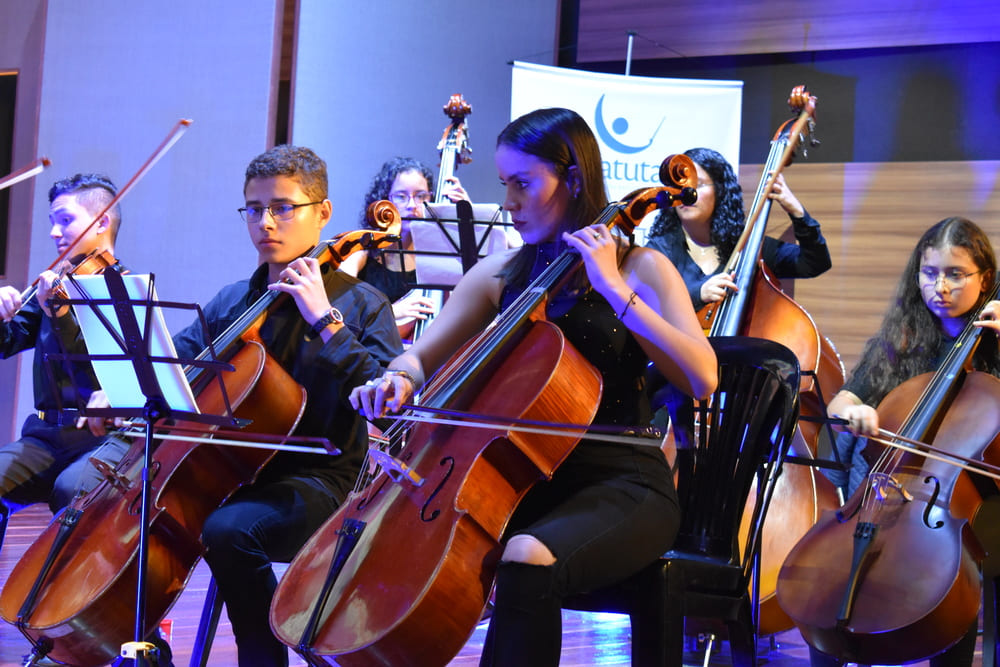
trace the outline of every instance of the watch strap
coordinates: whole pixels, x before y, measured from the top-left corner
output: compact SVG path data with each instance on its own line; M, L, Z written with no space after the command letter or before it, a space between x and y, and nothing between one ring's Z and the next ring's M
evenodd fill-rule
M336 323L343 324L343 317L341 313L337 308L331 307L325 314L314 323L310 329L310 338L316 338L325 329L331 324Z

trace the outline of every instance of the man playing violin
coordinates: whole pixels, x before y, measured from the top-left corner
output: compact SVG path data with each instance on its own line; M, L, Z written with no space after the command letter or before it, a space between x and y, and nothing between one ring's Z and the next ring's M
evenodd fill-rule
M249 279L224 287L204 309L209 332L196 323L174 337L178 356L192 358L240 316L268 289L287 293L291 297L269 313L259 333L269 353L306 391L309 399L294 434L326 438L343 453L338 455L278 452L262 470L254 483L243 487L207 519L202 534L206 555L234 629L240 667L288 665L287 648L272 635L267 617L277 581L270 563L290 560L352 489L366 454L367 434L366 420L349 406L350 389L383 374L383 368L403 351L391 307L386 297L368 284L304 255L320 242L322 231L332 215L325 162L308 148L281 145L255 157L247 167L244 186L245 206L239 210L262 263Z
M87 354L81 332L68 306L54 307L49 304L59 277L56 272L48 270L40 274L35 295L23 304L21 293L12 286L0 286L0 354L5 358L34 347L33 377L36 414L29 415L23 425L20 439L0 448L0 500L20 504L47 501L53 513L64 507L79 493L86 492L98 484L102 477L88 459L96 456L113 467L128 449L124 443L113 439L104 440L85 428L77 413L99 386L90 364L86 362L46 362L46 355L52 353ZM107 177L96 174L77 174L53 184L49 191L50 236L60 254L72 246L66 261L71 267L92 252L107 251L112 257L122 214L117 204L95 219L117 195L117 189Z

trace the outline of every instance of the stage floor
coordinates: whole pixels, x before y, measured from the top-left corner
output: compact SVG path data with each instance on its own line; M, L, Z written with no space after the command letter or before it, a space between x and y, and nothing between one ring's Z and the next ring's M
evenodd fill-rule
M564 631L561 667L629 665L630 637L628 618L621 615L563 611ZM184 667L188 664L207 586L210 578L207 566L200 562L191 577L189 584L167 616L172 622L170 641L176 667ZM51 517L45 505L34 505L13 515L0 556L0 581L5 581L11 569L28 545L33 542ZM773 649L768 639L761 641L761 662L774 667L802 667L808 664L808 649L796 630L776 634ZM13 626L0 622L0 667L16 667L22 664L23 656L31 647ZM236 667L236 655L230 627L224 612L209 662L212 667ZM481 624L460 652L448 665L466 667L477 666L487 625ZM728 647L723 644L723 650L712 655L710 665L728 665ZM692 654L685 657L685 665L702 665L698 656ZM295 667L306 663L293 654L289 663ZM974 667L981 667L981 653L978 647ZM915 665L925 667L926 661Z

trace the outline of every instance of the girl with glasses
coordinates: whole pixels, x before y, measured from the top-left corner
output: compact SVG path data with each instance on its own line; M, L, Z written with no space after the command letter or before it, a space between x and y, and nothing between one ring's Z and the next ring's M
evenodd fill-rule
M425 204L433 199L434 188L433 175L428 167L417 159L398 157L384 163L373 180L365 198L361 217L362 227L371 228L364 211L374 201L389 200L396 206L402 218L400 232L402 253L373 251L368 253L356 253L341 264L341 269L367 282L386 294L393 306L393 312L402 333L407 332L407 325L418 319L424 319L434 314L434 301L421 291L411 292L411 286L416 283L415 257L412 253L414 246L409 219L426 217ZM470 199L458 179L452 178L442 194L453 202Z
M973 368L1000 377L1000 352L995 331L1000 331L1000 301L987 301L987 294L997 277L997 262L990 240L979 226L963 217L950 217L937 223L925 232L912 252L879 330L866 344L860 358L844 386L828 404L827 415L847 420L834 445L847 471L823 471L850 497L867 478L870 467L862 452L869 436L879 434L879 414L875 407L894 389L910 378L936 370L971 318L976 317L975 325L994 330L983 333L973 358ZM931 659L932 667L948 665L971 665L977 632L974 626L954 647ZM813 667L838 664L837 660L811 649Z

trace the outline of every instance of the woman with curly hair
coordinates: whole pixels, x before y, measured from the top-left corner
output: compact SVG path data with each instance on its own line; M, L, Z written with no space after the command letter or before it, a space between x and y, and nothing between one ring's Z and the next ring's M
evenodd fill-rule
M694 148L683 153L694 161L698 178L698 200L692 205L665 209L658 214L647 239L647 246L663 252L681 272L696 311L708 303L721 300L728 290L737 289L732 275L722 272L743 230L745 217L742 190L732 167L719 152L706 148ZM778 278L806 278L818 276L831 267L830 254L817 222L810 216L779 174L773 186L770 198L781 206L791 218L797 243L787 243L766 236L762 248L762 259Z
M373 251L369 253L355 253L341 265L341 269L367 282L386 294L393 306L394 315L399 326L417 319L424 319L434 313L434 301L421 292L411 292L412 285L416 283L415 257L412 253L414 246L409 219L426 217L425 204L434 199L434 180L431 171L424 163L412 158L397 157L384 163L374 178L364 200L361 217L362 228L372 228L365 215L366 208L375 201L389 200L397 207L402 218L400 236L403 253ZM458 179L452 176L441 194L452 202L469 198Z

